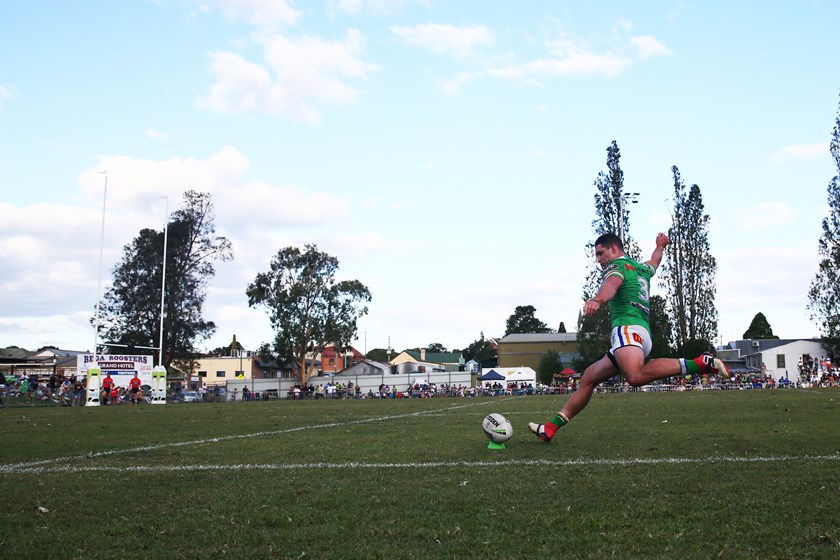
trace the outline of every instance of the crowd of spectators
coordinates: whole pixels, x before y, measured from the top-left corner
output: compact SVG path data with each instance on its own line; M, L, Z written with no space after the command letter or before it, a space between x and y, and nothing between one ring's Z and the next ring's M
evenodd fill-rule
M285 396L291 400L314 399L394 399L528 395L560 395L575 392L579 378L578 374L556 380L551 384L483 382L474 387L452 384L418 383L398 389L396 385L384 384L365 390L351 381L346 383L334 382L317 385L294 385ZM632 387L618 376L599 386L596 392L633 392L766 389L807 387L840 387L840 368L833 367L829 358L800 359L795 379L784 378L777 380L766 372L765 368L758 372L733 371L727 380L710 374L677 376L641 387ZM26 375L8 376L0 370L0 406L10 403L31 405L56 403L62 406L82 406L86 404L86 378L73 375L52 374L48 376ZM226 394L222 388L209 389L204 385L199 389L200 401L237 401L268 400L278 398L277 390L256 392L246 386L240 392L236 389ZM118 404L128 402L134 397L125 387L104 387L100 400L101 404Z
M831 359L828 357L811 357L809 356L804 359L800 359L798 363L797 368L801 380L805 380L812 386L819 386L823 387L832 386L840 386L840 368L833 366Z
M5 404L11 400L24 404L32 405L42 403L47 405L49 400L66 406L83 405L85 401L86 382L78 379L74 376L67 377L54 373L48 376L39 376L34 374L8 375L0 370L0 401Z
M20 375L8 375L0 370L0 406L11 404L36 405L41 404L47 405L54 404L61 406L84 406L87 401L87 376L67 375L53 373L48 376L31 373L24 373ZM105 377L103 381L100 397L100 403L104 405L112 405L130 402L141 402L143 397L142 389L132 393L130 389L115 385L112 381L108 384L109 377Z
M330 382L325 385L320 384L316 387L310 384L305 386L296 385L289 389L286 396L290 400L313 399L399 399L449 397L465 397L515 395L537 394L536 388L531 383L514 383L502 384L497 382L482 384L475 387L444 383L440 384L423 382L417 382L400 389L395 385L385 384L380 384L377 389L370 388L366 391L351 381L346 384L338 382Z

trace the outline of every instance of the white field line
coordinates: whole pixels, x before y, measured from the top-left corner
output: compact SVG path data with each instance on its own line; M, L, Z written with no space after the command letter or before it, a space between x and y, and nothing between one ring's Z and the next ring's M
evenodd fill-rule
M827 455L777 456L758 457L742 456L725 456L698 458L644 458L622 459L571 459L567 460L523 459L488 461L455 461L404 463L361 463L357 462L337 463L287 463L211 465L206 464L190 465L140 465L116 467L112 466L74 466L70 465L48 466L6 467L4 474L69 474L95 472L103 472L127 474L134 473L164 473L213 471L217 472L248 471L276 471L326 469L339 470L372 469L386 470L391 469L411 469L484 468L534 466L569 467L593 467L608 466L631 467L636 466L735 463L747 464L753 463L800 462L840 462L840 453Z
M0 465L0 474L19 472L26 469L34 468L55 463L64 463L70 461L86 460L116 455L158 450L163 449L223 442L234 440L285 434L308 430L333 428L335 427L386 421L435 414L440 414L440 410L430 410L409 413L328 423L301 426L292 428L216 437L179 442L162 443L144 446L87 453L82 455L58 457L49 459L21 463ZM462 404L452 406L443 410L448 411L476 406L486 406L522 397L510 397L493 401Z

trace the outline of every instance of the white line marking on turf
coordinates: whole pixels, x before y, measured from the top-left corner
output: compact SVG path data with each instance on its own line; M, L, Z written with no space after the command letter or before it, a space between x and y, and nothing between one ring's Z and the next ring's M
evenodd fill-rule
M19 469L32 468L59 462L65 462L73 460L83 460L136 452L153 451L168 448L217 443L226 441L284 434L308 430L329 428L385 421L440 413L440 410L429 410L402 414L352 420L312 425L308 425L285 429L224 436L179 442L163 443L131 448L94 452L90 452L82 455L68 456L21 463L0 465L0 473L15 472ZM506 397L498 400L455 405L442 410L449 411L476 406L485 406L522 397Z
M711 463L764 463L787 462L829 462L840 461L840 453L825 455L789 455L764 457L736 456L728 456L697 458L646 458L624 459L579 459L559 460L537 459L520 459L497 461L452 461L409 463L361 463L357 462L339 463L318 462L314 463L288 463L212 465L208 464L190 465L140 465L116 467L112 466L9 466L3 471L7 474L70 474L92 472L137 473L159 473L213 471L271 471L325 469L342 470L365 469L420 469L537 466L571 467L578 466L619 466L624 467L658 465L677 465Z

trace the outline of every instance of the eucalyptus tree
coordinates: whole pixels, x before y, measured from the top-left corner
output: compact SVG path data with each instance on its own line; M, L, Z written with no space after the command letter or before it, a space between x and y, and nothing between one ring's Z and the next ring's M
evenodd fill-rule
M294 364L293 371L303 386L315 371L313 360L307 365L307 354L314 356L315 350L331 343L340 351L349 347L357 332L357 320L367 313L367 303L371 301L371 294L367 287L358 280L340 280L336 278L339 266L338 259L321 251L313 244L307 244L303 250L297 247L287 247L278 251L271 261L269 271L259 273L246 290L249 306L265 307L275 333L274 350L279 357Z

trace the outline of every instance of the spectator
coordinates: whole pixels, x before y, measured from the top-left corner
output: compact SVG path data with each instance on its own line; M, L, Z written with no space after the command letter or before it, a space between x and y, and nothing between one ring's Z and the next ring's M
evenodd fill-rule
M58 394L59 398L58 401L61 406L70 406L72 402L73 385L69 378L65 378L61 384L59 388Z
M112 391L115 385L115 384L110 374L110 372L106 372L106 376L102 381L101 386L102 404L107 405Z
M22 376L18 391L21 398L28 404L31 400L31 393L32 389L30 381L28 377Z
M133 404L139 403L142 398L142 394L141 387L142 385L137 372L135 372L133 377L129 382L130 402Z

